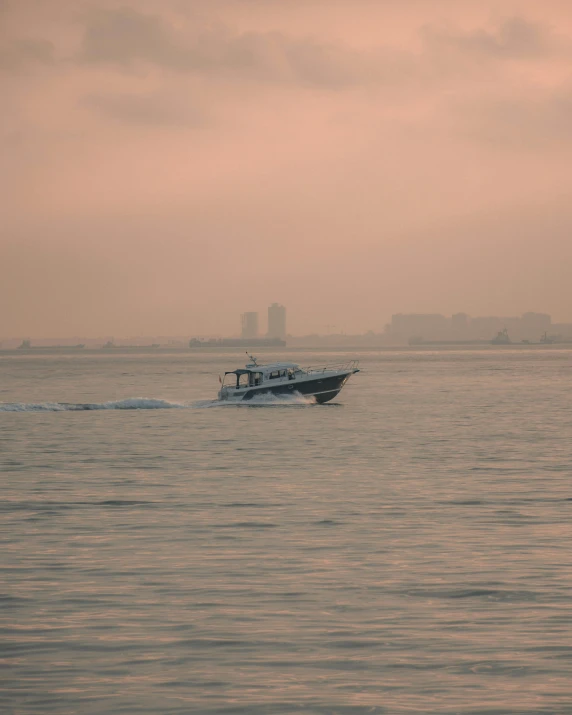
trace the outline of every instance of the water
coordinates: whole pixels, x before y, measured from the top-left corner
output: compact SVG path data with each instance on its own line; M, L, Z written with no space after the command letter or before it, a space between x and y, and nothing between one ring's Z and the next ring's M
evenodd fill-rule
M133 713L572 713L572 351L545 349L286 354L301 364L360 357L363 372L353 377L335 402L324 405L283 404L243 407L217 405L218 373L243 363L242 355L230 353L4 355L0 360L1 569L1 713Z

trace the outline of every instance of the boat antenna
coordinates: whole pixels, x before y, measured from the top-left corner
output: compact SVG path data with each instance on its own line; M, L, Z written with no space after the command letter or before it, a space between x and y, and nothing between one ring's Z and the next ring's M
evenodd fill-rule
M254 356L248 353L248 351L246 351L246 353L249 358L254 366L257 366L257 358Z

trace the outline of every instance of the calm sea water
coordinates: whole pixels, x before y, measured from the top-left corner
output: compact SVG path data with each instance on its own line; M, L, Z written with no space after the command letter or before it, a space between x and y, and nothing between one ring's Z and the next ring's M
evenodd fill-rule
M241 353L3 355L0 359L1 576L1 713L157 713L572 713L572 350L541 349L423 352L287 353L302 365L358 356L364 371L352 378L334 403L220 407L208 401L216 395L219 372L243 364ZM81 412L60 403L101 407Z

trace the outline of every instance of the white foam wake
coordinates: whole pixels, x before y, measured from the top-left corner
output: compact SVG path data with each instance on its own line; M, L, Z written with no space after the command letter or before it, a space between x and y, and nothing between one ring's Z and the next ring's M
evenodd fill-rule
M269 407L304 406L315 405L317 400L312 396L305 396L297 392L281 395L277 395L269 393L264 393L257 395L250 399L246 400L213 400L196 402L189 406L196 408L221 407L259 407L264 406Z
M316 403L314 398L306 397L299 394L283 395L264 394L244 402L240 402L213 400L203 400L191 403L182 403L150 398L130 398L122 400L99 403L77 403L55 402L33 403L0 403L0 412L53 412L76 411L115 410L182 409L197 409L217 407L279 406L300 405L308 405Z
M237 404L241 406L276 406L299 405L312 405L316 403L314 396L305 396L297 392L291 394L277 395L266 393L254 396L252 399L231 404Z
M99 403L72 403L56 402L34 403L0 403L0 412L48 412L71 411L110 410L128 410L184 408L188 406L184 404L171 402L165 400L144 398L130 398L122 400Z

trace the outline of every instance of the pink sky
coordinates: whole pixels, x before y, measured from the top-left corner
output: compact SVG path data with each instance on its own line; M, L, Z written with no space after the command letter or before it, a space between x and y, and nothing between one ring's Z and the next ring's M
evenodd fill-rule
M44 336L236 333L241 311L264 310L271 301L287 304L291 332L325 332L328 323L348 332L382 329L393 312L430 312L510 315L530 310L549 311L557 321L572 320L572 3L565 0L212 0L3 0L0 4L0 78L3 101L1 132L0 335Z

